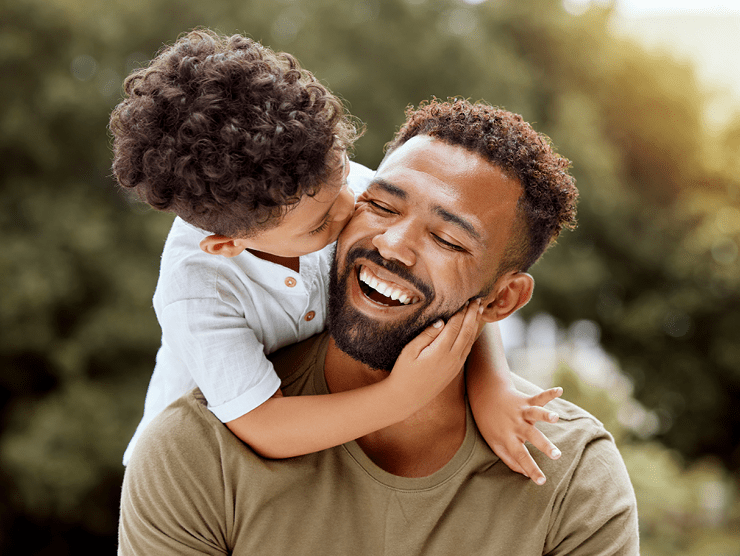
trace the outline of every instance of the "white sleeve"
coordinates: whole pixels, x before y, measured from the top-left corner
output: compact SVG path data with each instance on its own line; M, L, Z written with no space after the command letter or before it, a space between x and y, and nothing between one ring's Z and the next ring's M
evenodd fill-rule
M350 172L348 176L348 185L353 191L356 198L366 190L373 178L375 173L374 171L356 162L350 161Z
M247 319L232 307L213 298L179 300L165 307L160 315L160 322L163 333L163 340L184 362L196 384L207 398L209 408L221 422L228 422L242 416L263 403L273 395L280 386L280 381Z

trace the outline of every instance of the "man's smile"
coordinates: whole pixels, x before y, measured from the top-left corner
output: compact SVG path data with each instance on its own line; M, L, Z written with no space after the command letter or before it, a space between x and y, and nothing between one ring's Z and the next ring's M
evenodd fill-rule
M418 294L405 286L401 285L396 282L381 278L365 265L359 265L357 272L358 278L363 294L374 302L387 306L412 305L419 302L421 298Z
M348 270L344 280L351 303L356 309L368 315L372 314L374 319L397 318L402 314L410 315L422 310L431 303L435 296L432 288L407 268L392 260L386 260L375 250L357 246L349 250L347 257Z

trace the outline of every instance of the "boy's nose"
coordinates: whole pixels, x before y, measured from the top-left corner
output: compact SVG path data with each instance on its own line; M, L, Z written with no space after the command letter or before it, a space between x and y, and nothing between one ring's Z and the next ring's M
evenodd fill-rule
M337 201L337 210L335 218L335 221L340 222L344 225L349 221L353 214L355 209L355 201L354 196L351 190L346 188L340 193L340 197Z

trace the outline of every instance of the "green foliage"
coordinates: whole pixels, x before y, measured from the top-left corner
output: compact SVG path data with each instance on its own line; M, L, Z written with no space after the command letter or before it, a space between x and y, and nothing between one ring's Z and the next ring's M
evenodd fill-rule
M351 112L367 123L367 133L357 146L356 159L373 168L380 162L383 146L401 123L405 106L435 96L483 99L519 113L551 136L558 149L572 160L582 197L578 226L532 270L539 287L527 315L546 309L563 323L587 318L600 324L603 343L633 379L636 396L662 418L658 439L670 447L630 445L624 454L641 478L636 483L647 520L662 528L645 496L657 498L668 483L643 484L643 462L658 461L672 480L684 481L679 462L713 454L731 471L740 469L740 414L735 410L740 394L740 350L736 341L740 320L740 181L740 118L716 135L708 132L701 119L704 97L691 68L668 59L650 59L636 46L616 39L608 31L609 11L593 9L579 18L566 14L556 0L498 0L472 6L457 0L219 0L207 4L173 0L86 2L80 0L19 0L4 3L0 31L0 156L0 227L4 240L0 258L0 400L0 500L0 550L75 552L98 537L102 550L113 550L121 455L138 419L160 334L150 306L161 249L171 218L128 203L110 178L110 141L106 128L108 115L120 97L122 78L183 32L200 25L249 35L278 50L288 50L346 100ZM602 395L594 409L610 405Z
M586 409L599 418L614 436L624 459L636 493L640 526L641 555L646 556L703 556L708 554L735 556L740 546L740 498L737 491L737 483L716 458L706 457L688 465L681 455L658 442L639 440L619 417L624 403L607 390L587 385L573 370L563 365L556 374L553 383L563 386L569 400Z
M690 459L713 452L734 470L740 466L740 417L733 405L740 395L740 367L735 340L740 308L740 273L738 213L737 145L730 130L721 138L707 131L701 119L704 100L691 68L665 58L649 59L633 44L618 41L604 33L595 49L601 55L596 70L577 46L594 38L587 16L583 22L569 21L559 28L551 28L541 51L569 53L557 57L558 71L546 70L555 81L551 135L572 160L582 195L578 231L563 238L560 245L534 268L539 290L528 312L546 310L565 322L585 317L601 325L603 346L618 357L635 382L635 394L643 403L659 411L662 419L661 439ZM552 57L536 61L547 69Z

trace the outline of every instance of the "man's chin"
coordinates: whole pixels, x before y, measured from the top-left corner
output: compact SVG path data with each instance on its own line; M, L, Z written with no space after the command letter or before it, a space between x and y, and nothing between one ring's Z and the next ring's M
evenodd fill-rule
M330 278L330 288L327 327L338 348L354 359L374 369L390 372L405 346L436 320L442 318L445 322L452 315L444 314L425 315L427 305L420 306L418 310L402 319L392 322L377 320L361 312L350 303L346 291L346 276L340 282L334 274ZM388 311L383 311L386 316Z
M419 324L418 319L413 319L417 323L407 322L394 326L380 325L354 309L345 305L340 311L330 311L328 327L331 335L339 349L354 359L374 369L390 372L404 347L428 326L432 322Z

